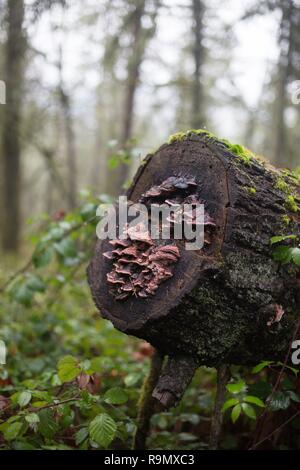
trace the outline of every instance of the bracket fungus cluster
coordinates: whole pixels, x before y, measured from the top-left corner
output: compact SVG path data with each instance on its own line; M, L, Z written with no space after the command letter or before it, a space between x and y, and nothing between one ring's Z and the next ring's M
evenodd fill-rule
M110 242L115 248L111 251L104 253L104 256L114 261L112 270L107 275L107 281L112 287L110 291L116 300L125 300L131 295L143 298L154 295L159 285L173 275L172 267L177 261L180 256L178 248L173 245L155 246L149 237L147 232L138 232L140 226L136 226L137 233L147 234L145 237L137 238L131 237L127 240L114 240Z
M148 226L151 222L151 210L149 214L147 225L141 221L131 226L127 224L120 238L108 242L113 247L108 251L103 253L103 257L113 262L112 270L107 273L107 281L110 287L110 292L116 300L124 300L131 296L146 298L150 295L154 295L160 284L173 276L174 266L180 257L179 248L174 244L162 244L160 240L165 223L170 226L170 237L174 236L174 228L176 224L185 224L193 226L201 224L197 212L199 204L205 202L200 200L195 192L197 188L197 184L194 179L189 179L185 177L176 177L172 176L165 180L159 185L153 186L142 195L138 202L143 204L150 209L151 205L160 208L164 204L173 209L163 222L158 216L157 224L158 242L152 239ZM215 225L211 217L205 212L202 224L211 228ZM210 243L208 234L205 239L204 243Z
M300 276L299 267L291 263L282 264L274 259L270 240L273 236L294 234L296 238L288 238L282 243L293 244L300 236L300 195L299 180L289 171L276 169L241 146L218 139L205 131L191 131L175 135L154 154L148 156L139 169L126 197L134 203L163 204L182 210L186 203L205 202L205 242L201 249L186 250L185 240L172 237L164 242L151 239L147 225L129 229L125 240L119 235L114 241L102 240L97 242L95 252L88 269L88 278L94 300L103 317L108 319L122 332L148 340L162 355L169 356L153 394L166 407L178 402L199 364L216 367L222 364L252 365L262 360L284 360L290 348L296 324L300 317ZM184 213L184 220L192 225L196 223L195 212L191 210ZM170 216L175 228L176 217Z

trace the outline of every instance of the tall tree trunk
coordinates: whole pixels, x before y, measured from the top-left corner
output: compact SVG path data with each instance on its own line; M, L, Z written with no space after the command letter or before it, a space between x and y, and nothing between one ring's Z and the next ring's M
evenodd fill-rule
M196 129L203 127L203 93L201 81L202 69L204 54L204 50L202 42L203 40L203 24L204 6L202 0L192 0L193 21L194 21L193 29L194 33L194 45L193 49L194 67L194 77L192 91L192 127Z
M3 133L2 137L3 153L4 186L3 203L4 203L3 212L4 217L3 224L3 238L2 242L4 251L17 251L19 244L20 220L20 156L21 152L20 143L21 109L24 74L24 68L25 38L23 32L24 8L24 0L9 0L7 3L7 40L5 50L5 61L6 103L3 120Z
M67 156L67 172L68 204L70 211L76 207L77 181L77 158L75 140L75 135L73 127L73 121L70 98L64 87L63 76L63 66L62 49L60 49L59 58L59 65L58 63L60 77L59 88L59 96L63 115L65 132Z
M128 142L132 136L132 132L134 113L134 104L136 92L138 86L140 74L140 70L143 58L145 47L145 40L142 27L142 20L145 10L146 0L138 0L132 18L132 51L128 59L127 70L127 79L125 87L124 111L122 125L120 143L121 148L126 149ZM128 165L120 164L117 171L116 185L119 192L128 176Z
M278 86L276 122L275 147L274 161L280 166L287 166L286 151L286 128L284 115L287 104L286 95L287 87L291 65L292 55L291 30L291 25L293 10L293 0L286 0L282 5L282 15L280 37L281 50L279 64L279 79Z

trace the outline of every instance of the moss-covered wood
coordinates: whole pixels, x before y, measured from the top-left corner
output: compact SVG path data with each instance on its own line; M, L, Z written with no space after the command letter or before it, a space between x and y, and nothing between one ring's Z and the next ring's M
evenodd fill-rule
M216 223L212 244L198 251L185 251L183 242L175 240L181 255L173 277L160 286L155 296L148 299L130 299L118 304L109 293L105 276L110 268L110 260L104 260L102 254L107 250L108 242L98 242L93 259L88 270L89 279L94 299L103 316L111 321L121 331L146 339L172 361L173 377L180 376L183 363L190 357L190 368L184 378L185 384L197 365L217 366L221 364L254 364L263 359L283 360L289 348L295 323L300 317L299 268L291 264L281 265L273 260L270 240L274 235L293 234L300 236L300 214L299 210L300 192L297 178L289 171L276 169L241 146L221 140L204 131L188 131L174 136L154 154L149 156L138 172L127 195L133 202L137 201L146 190L170 176L194 177L199 187L199 197L206 201L208 211ZM179 384L176 399L181 394Z

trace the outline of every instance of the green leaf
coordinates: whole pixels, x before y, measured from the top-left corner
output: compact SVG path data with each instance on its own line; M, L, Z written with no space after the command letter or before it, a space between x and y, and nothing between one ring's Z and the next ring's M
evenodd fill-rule
M284 241L288 239L295 239L297 238L296 235L285 235L281 236L275 236L270 239L270 241L271 245Z
M142 374L140 373L130 373L125 377L124 382L127 387L131 387L137 385L141 379L142 378Z
M34 253L33 252L32 260L34 267L39 268L44 267L49 264L53 256L54 252L53 246L48 246L47 248L44 242L40 242L37 246Z
M231 413L231 418L233 423L235 423L239 417L241 413L241 409L242 410L241 404L238 404L234 406Z
M236 383L227 384L226 389L231 393L239 393L247 389L245 382L242 380Z
M84 441L85 441L89 434L88 428L86 427L82 427L75 435L75 442L78 447Z
M250 405L246 403L242 403L242 408L245 414L250 418L255 420L256 418L256 413L253 407Z
M286 393L290 398L293 401L297 403L300 403L300 396L298 394L291 390L287 391Z
M31 289L29 289L25 283L22 283L13 290L13 298L19 303L27 307L30 307L32 302L33 297L33 293Z
M273 254L273 258L274 260L283 264L289 263L291 261L292 257L291 248L290 248L286 246L278 246L274 249Z
M52 398L50 394L48 392L39 390L32 390L32 392L31 392L33 397L44 401L47 403L51 403L52 402Z
M117 387L114 387L107 391L104 396L105 402L111 404L116 405L120 405L126 403L128 400L128 396L126 392L121 388Z
M40 421L39 417L37 413L31 413L25 416L25 420L30 424L38 423Z
M96 357L91 360L90 370L93 372L103 372L103 357Z
M258 373L266 367L273 363L273 361L263 361L261 362L252 369L252 373Z
M115 422L109 415L105 413L101 413L92 420L89 425L89 434L92 440L99 444L102 448L107 448L114 438L116 433L117 427Z
M32 396L30 391L24 391L22 392L21 392L18 398L17 402L20 407L25 407L30 401Z
M46 405L48 405L48 402L46 401L36 401L32 403L32 407L37 408L41 408L45 406Z
M44 409L39 412L39 418L40 420L38 428L40 433L46 438L48 439L52 439L53 437L57 432L59 428L54 418L52 410L48 409Z
M14 450L38 450L38 448L33 446L33 445L28 442L24 441L16 441L13 445Z
M120 156L118 154L115 154L111 155L108 161L108 168L111 170L116 169L119 165L121 162Z
M16 439L20 433L20 432L22 428L22 423L20 422L14 422L10 424L9 424L3 432L4 438L9 441L12 440Z
M57 243L55 243L54 246L56 250L59 254L65 258L74 258L77 256L77 252L75 242L70 238L66 238Z
M33 275L29 275L26 281L26 286L31 290L35 292L44 292L46 287L45 283L44 283L40 277Z
M50 229L49 234L52 240L56 240L57 241L61 239L65 234L66 230L63 227L59 226L55 226Z
M291 251L292 259L295 265L300 266L300 248L293 248Z
M97 207L95 204L91 203L87 203L81 208L80 213L81 216L84 221L88 220L96 216L96 211Z
M265 407L265 406L262 400L259 398L255 396L249 395L247 395L243 400L248 403L251 403L256 405L260 407Z
M239 400L236 398L230 398L232 399L228 399L224 404L222 408L222 410L224 413L227 409L232 407L239 403Z
M69 355L67 355L59 360L57 365L58 371L58 376L62 383L73 381L80 373L81 372L77 361L73 356Z
M0 364L6 364L6 346L4 342L5 341L0 340Z
M270 407L273 411L284 410L288 408L290 404L290 397L285 393L281 391L276 391L270 399L269 403Z

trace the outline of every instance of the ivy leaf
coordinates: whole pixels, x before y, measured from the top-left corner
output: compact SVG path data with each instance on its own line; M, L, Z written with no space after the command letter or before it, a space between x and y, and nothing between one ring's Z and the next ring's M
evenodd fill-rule
M238 404L234 406L231 413L231 418L233 423L235 423L239 417L241 413L241 409L242 410L241 404Z
M69 355L67 355L59 360L57 366L59 379L60 379L62 383L69 382L75 379L80 373L81 372L77 361L73 356Z
M246 385L244 381L242 380L236 383L227 384L226 389L231 393L239 393L245 390L246 390Z
M126 392L121 388L117 387L114 387L107 391L104 396L105 402L114 405L120 405L126 403L128 400L128 396Z
M239 403L239 400L236 398L230 398L232 399L228 399L224 404L222 408L223 413L224 412L228 409L234 406Z
M92 420L89 425L89 434L92 440L99 444L102 448L107 448L114 438L116 433L117 427L115 421L106 413L101 413Z
M20 433L20 432L22 428L22 423L20 422L13 422L7 426L3 432L4 438L9 441L12 440L16 439Z
M21 392L18 398L17 402L20 407L25 407L30 401L32 397L31 392L29 391L25 391Z
M250 418L255 420L256 418L256 413L253 407L250 405L246 403L242 403L242 408L244 413Z
M293 262L298 266L300 266L300 248L294 248L291 250L291 254Z
M255 396L249 395L247 395L244 399L245 402L255 404L257 406L261 407L265 407L265 406L262 400L259 398Z

